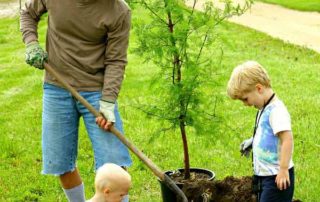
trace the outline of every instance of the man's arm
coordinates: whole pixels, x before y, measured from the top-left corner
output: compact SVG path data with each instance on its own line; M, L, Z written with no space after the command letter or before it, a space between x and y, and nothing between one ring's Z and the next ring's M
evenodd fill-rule
M25 4L25 8L21 10L20 17L20 30L22 33L24 43L27 44L34 41L38 41L38 35L37 28L41 15L47 11L46 9L45 0L27 0Z
M292 156L293 143L293 139L292 132L290 131L282 131L277 134L281 142L280 155L280 169L275 181L277 185L277 187L281 190L287 189L290 185L289 170L288 172L290 160Z
M108 35L107 44L104 63L105 67L104 84L102 92L102 97L100 101L100 112L105 116L96 118L96 123L105 130L109 130L112 126L115 121L115 117L114 113L115 103L119 93L124 75L125 69L127 62L127 51L129 40L129 34L131 26L131 13L128 9L115 23L115 25L109 30Z
M115 103L119 93L124 75L125 69L127 62L127 51L129 40L129 35L131 24L131 13L128 9L117 21L112 29L108 33L108 39L105 56L105 60L104 62L106 69L105 68L104 85L102 95L102 100L110 102Z

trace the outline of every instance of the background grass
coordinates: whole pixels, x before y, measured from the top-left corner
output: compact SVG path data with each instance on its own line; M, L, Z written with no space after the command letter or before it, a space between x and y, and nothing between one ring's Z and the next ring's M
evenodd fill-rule
M0 3L4 3L13 2L12 0L0 0Z
M320 12L320 0L258 0L260 1L268 3L276 4L292 9L300 10L305 11L315 11Z
M212 49L212 57L217 57L222 47L224 55L221 67L216 73L214 79L217 85L212 90L212 96L219 97L215 113L221 120L217 122L209 122L203 125L212 131L208 133L198 134L192 128L188 128L191 166L207 168L215 171L217 179L222 179L227 176L244 176L252 174L250 159L241 158L238 150L240 141L251 136L255 113L254 109L244 107L240 102L230 100L225 93L226 83L233 67L249 59L257 60L269 71L273 87L277 94L286 104L291 114L295 145L294 161L296 172L296 182L295 197L308 202L318 202L320 166L319 157L320 142L318 122L320 114L320 70L320 55L312 51L275 40L264 34L230 23L224 23L214 32L220 35L219 42ZM0 201L12 201L16 202L37 201L49 202L66 201L57 179L52 176L41 176L41 121L42 99L42 82L43 72L28 66L24 62L24 49L18 27L18 19L1 19L0 28L0 182ZM134 54L134 48L136 41L134 32L132 32L129 54L129 64L126 71L126 78L124 82L119 100L125 130L128 138L162 169L167 170L183 167L183 159L182 146L178 131L170 131L158 134L158 130L167 126L159 122L148 118L140 111L134 107L137 100L142 99L148 99L152 92L149 88L152 75L156 73L154 66L150 64L142 64L143 58ZM133 178L133 187L130 193L131 201L144 202L161 202L159 185L154 175L133 155L134 165L129 170ZM93 181L94 177L92 148L81 121L78 164L85 186L88 199L93 193ZM139 16L146 18L145 12L141 9L133 11L133 21L139 20ZM40 25L40 42L44 43L46 26L43 21Z

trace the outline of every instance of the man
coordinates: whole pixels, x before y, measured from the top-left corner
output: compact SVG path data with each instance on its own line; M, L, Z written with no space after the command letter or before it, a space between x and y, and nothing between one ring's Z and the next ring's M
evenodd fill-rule
M103 114L106 119L100 117L96 119L84 106L74 99L70 93L63 89L54 77L45 71L43 102L42 127L42 138L43 174L52 174L58 176L65 193L69 201L81 202L85 200L83 184L76 165L77 153L79 120L82 116L93 147L96 169L106 163L114 163L123 167L130 166L132 162L127 149L115 136L108 132L113 123L118 130L122 131L122 124L116 102L122 82L127 61L127 52L130 24L130 10L124 0L71 0L58 2L51 0L27 0L25 9L21 11L21 17L20 21L23 40L26 45L26 63L42 70L44 62L48 62L52 67L92 105ZM48 13L48 24L46 42L47 53L39 46L37 27L41 17L44 13Z

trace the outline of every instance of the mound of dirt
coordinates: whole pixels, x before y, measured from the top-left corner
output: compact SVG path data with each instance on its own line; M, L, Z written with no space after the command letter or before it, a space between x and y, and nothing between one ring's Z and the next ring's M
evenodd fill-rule
M185 183L182 189L185 194L190 202L256 202L256 195L252 193L252 176L246 176L238 178L231 176L229 176L222 180L204 181L200 181L196 184L192 183ZM302 202L299 200L293 200L293 202Z
M187 197L189 201L196 202L210 201L213 202L256 202L256 197L251 191L252 181L252 177L246 177L236 178L231 176L221 180L216 180L208 182L209 181L200 181L197 185L189 183L183 184L183 190Z
M211 194L210 199L211 201L216 202L236 202L234 201L241 202L256 202L256 197L252 192L252 177L245 177L237 178L230 176L231 177L227 177L223 180L217 181L213 181L209 188L209 193Z

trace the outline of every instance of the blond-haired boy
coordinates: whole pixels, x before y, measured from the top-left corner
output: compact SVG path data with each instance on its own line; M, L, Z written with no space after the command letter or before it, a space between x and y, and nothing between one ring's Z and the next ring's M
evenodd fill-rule
M268 75L265 69L258 63L254 61L248 61L236 67L232 73L228 83L227 91L229 98L241 100L247 106L253 106L258 109L255 122L254 133L252 137L242 142L240 146L241 154L248 155L253 147L254 191L257 193L259 202L291 202L293 197L294 189L294 171L292 159L293 147L293 139L290 116L284 104L275 94L271 87L271 83Z
M95 180L95 188L96 192L94 196L88 202L123 202L128 201L128 192L131 186L131 177L128 172L127 172L121 167L115 164L110 163L106 163L97 170Z

